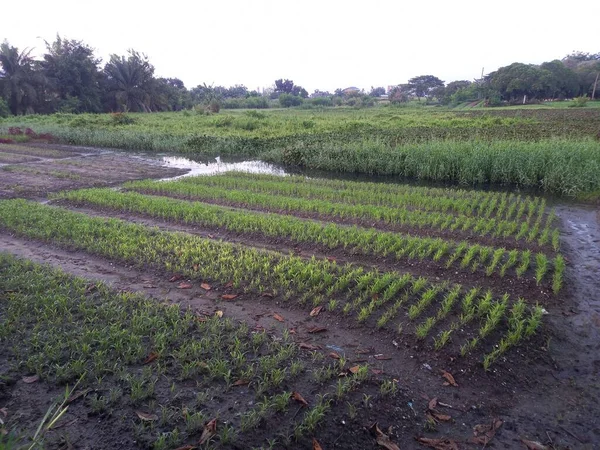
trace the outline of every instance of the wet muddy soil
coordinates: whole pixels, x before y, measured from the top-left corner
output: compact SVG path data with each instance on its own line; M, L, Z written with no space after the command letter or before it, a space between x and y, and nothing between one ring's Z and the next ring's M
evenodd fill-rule
M0 149L4 153L18 159L24 157L29 159L22 162L15 161L11 164L0 165L0 198L45 198L48 193L77 188L114 186L126 181L150 178L161 178L177 176L187 173L187 169L162 167L157 162L136 157L104 152L91 152L87 149L78 153L71 149L41 149L34 147L12 145ZM37 155L32 160L31 155Z

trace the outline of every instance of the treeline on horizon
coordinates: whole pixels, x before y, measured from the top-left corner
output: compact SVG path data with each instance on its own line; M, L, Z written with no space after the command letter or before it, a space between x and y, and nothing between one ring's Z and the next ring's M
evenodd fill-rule
M453 105L473 101L480 101L489 106L528 102L538 102L545 99L596 98L600 95L597 88L600 71L600 53L573 52L563 58L536 65L515 62L474 81L462 80L447 83L432 75L417 76L387 92L384 87L373 87L367 92L353 88L336 89L333 93L316 89L311 95L302 87L287 79L277 79L272 87L263 92L251 91L242 85L227 87L204 84L188 89L180 79L155 77L155 70L147 56L134 50L129 50L127 55L112 55L104 65L94 54L94 49L81 41L66 39L57 36L54 42L46 42L46 52L39 60L32 57L30 49L19 50L5 41L0 46L0 117L25 114L76 113L177 111L194 108L200 112L217 112L222 108L249 108L256 109L299 106L309 107L348 106L363 107L374 106L376 99L386 96L392 104L402 104L416 98L444 105Z

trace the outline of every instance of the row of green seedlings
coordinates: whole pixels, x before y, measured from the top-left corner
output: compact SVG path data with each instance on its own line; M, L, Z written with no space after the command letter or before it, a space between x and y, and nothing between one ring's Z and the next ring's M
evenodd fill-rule
M295 298L301 305L311 301L313 306L325 304L329 299L328 308L333 311L339 306L346 315L356 310L358 321L365 321L374 311L386 308L382 315L390 319L398 314L408 296L401 291L406 286L409 295L417 295L424 289L418 308L422 310L433 301L437 293L445 289L445 284L431 284L424 276L414 280L409 274L402 275L392 272L369 271L349 265L341 267L334 262L314 259L309 260L212 241L184 234L163 232L113 219L92 218L78 213L20 200L0 201L0 225L28 236L66 245L144 267L151 266L172 272L180 272L191 278L233 284L234 288L249 293L269 292L275 296L281 294L284 302Z
M220 175L188 177L180 179L179 183L205 186L231 190L240 190L298 198L318 199L341 203L375 205L394 207L406 207L431 211L450 212L487 218L494 217L510 221L517 211L521 211L521 217L527 209L527 218L529 223L536 212L543 215L545 210L545 202L538 197L532 199L528 197L523 198L519 195L507 194L483 193L477 196L462 198L455 196L453 190L447 190L447 195L431 196L426 188L413 188L403 193L380 192L362 188L362 183L349 182L344 189L328 187L312 183L311 179L300 177L306 182L302 183L290 182L290 177L267 176L266 179L250 179L237 172L231 172Z
M211 177L182 177L181 182L214 186L224 186L234 189L250 189L256 192L275 192L282 194L315 198L322 198L319 194L328 195L339 192L341 196L349 201L356 202L355 198L365 199L365 203L385 204L381 199L389 199L389 205L404 205L402 198L415 196L466 201L451 209L470 215L492 216L508 220L521 217L514 214L519 209L522 215L527 209L528 217L537 206L538 215L544 212L544 208L539 197L522 196L518 194L447 188L436 188L398 184L314 178L297 175L288 175L282 180L281 176L234 171ZM525 208L521 209L521 203L526 203ZM512 207L513 202L516 206Z
M525 220L505 220L448 213L383 206L339 203L318 199L307 199L263 193L256 193L245 190L234 190L186 183L178 181L164 182L141 181L125 184L127 189L143 193L172 196L178 196L193 200L220 201L235 206L253 209L263 209L268 211L289 214L305 214L316 215L327 220L334 218L343 221L353 220L368 221L375 221L396 226L405 226L472 234L497 238L513 238L517 241L537 244L543 246L551 243L557 251L559 244L558 228L553 227L554 214L538 214L533 224ZM425 199L422 204L426 205L429 200Z
M252 431L271 415L285 413L291 401L292 392L280 389L304 371L304 362L294 358L297 348L286 329L280 340L271 340L264 331L251 331L245 323L236 326L231 319L215 317L201 320L190 312L182 313L177 306L165 306L131 293L115 293L103 284L95 284L92 291L88 280L68 276L61 272L0 253L0 267L5 276L0 282L0 290L9 293L3 306L3 318L0 322L0 335L14 353L14 361L24 360L24 368L54 382L63 383L78 379L82 386L94 386L95 392L87 400L93 414L103 414L118 406L126 392L132 405L144 406L153 411L158 409L155 399L157 380L166 379L171 385L170 391L174 403L177 396L176 382L199 378L208 389L199 391L194 406L184 408L179 417L184 423L184 429L160 433L153 447L164 448L177 444L201 431L204 425L211 417L201 409L211 406L210 393L230 391L236 380L246 380L261 401L239 417L239 430L243 433ZM324 396L318 396L316 403L294 428L293 437L297 440L304 434L313 432L322 421L332 402ZM347 360L342 356L332 365L323 364L324 354L314 351L312 376L320 385L347 371ZM362 366L338 381L331 396L339 402L368 378L368 366ZM220 427L218 436L221 444L233 443L239 434L238 429L230 425ZM175 419L170 407L162 405L157 423L160 428L170 427ZM144 366L140 373L128 367L138 365L147 354L148 348L152 348L156 359L155 364ZM155 431L153 423L141 422L133 432L140 441L146 431ZM394 394L396 386L384 381L381 386L382 395ZM109 377L113 377L118 387L104 388ZM123 335L116 330L128 330ZM65 376L66 366L71 374Z
M385 256L391 255L399 260L408 259L429 260L449 268L460 263L462 269L468 269L473 273L481 269L488 276L498 273L502 278L513 266L517 277L522 277L533 264L530 250L525 251L498 249L477 244L472 245L464 241L457 244L441 239L423 238L369 229L331 224L326 225L293 217L259 213L237 211L221 206L196 203L161 197L147 196L132 192L122 193L107 189L87 189L60 193L58 197L69 201L118 210L145 214L164 219L181 221L211 227L224 228L231 232L258 233L270 237L284 237L298 243L316 243L330 249L340 248L351 249L351 253L371 254ZM549 269L549 260L545 253L538 253L535 258L535 279L539 286ZM562 255L557 255L554 259L553 287L560 289L562 282Z

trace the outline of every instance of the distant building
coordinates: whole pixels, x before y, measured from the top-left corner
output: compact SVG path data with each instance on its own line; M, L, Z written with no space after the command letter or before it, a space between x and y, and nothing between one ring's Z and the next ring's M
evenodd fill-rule
M348 87L342 90L342 91L344 95L348 95L360 93L361 90L357 87Z

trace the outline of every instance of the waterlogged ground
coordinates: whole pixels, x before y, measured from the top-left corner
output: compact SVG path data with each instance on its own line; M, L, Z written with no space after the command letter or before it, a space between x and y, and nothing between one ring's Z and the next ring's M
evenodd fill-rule
M304 310L263 295L244 295L230 302L221 299L228 289L207 290L195 283L188 289L178 289L180 281L172 282L172 273L151 269L143 270L117 261L15 235L4 230L0 231L0 251L60 268L74 275L108 283L118 291L138 291L160 302L179 305L205 317L218 314L267 333L278 340L287 329L296 344L307 344L333 361L332 353L348 359L348 366L369 364L374 378L348 401L359 406L354 411L343 402L328 412L326 420L315 432L285 446L281 438L272 448L314 448L313 437L325 448L396 448L368 429L375 423L400 448L425 448L415 440L418 436L433 439L430 449L485 448L527 448L522 439L538 442L542 449L595 449L600 441L600 382L600 224L597 210L581 205L560 204L555 207L561 231L561 247L567 261L565 289L548 304L542 332L525 346L512 350L489 371L426 350L385 331L380 332L325 310L313 318ZM279 168L255 162L223 163L219 161L196 162L165 156L160 165L138 158L74 148L53 148L54 156L41 156L32 150L27 156L40 159L16 164L20 169L12 171L0 166L0 196L43 198L45 193L86 186L115 186L128 179L177 177L185 174L210 174L238 168L261 173L284 174ZM61 426L49 432L50 448L144 448L152 443L116 434L127 429L123 424L135 420L135 408L125 403L110 415L91 413L88 400L74 403L62 419ZM5 423L34 432L51 402L63 393L65 388L42 381L27 383L20 378L25 372L5 383L0 381L0 417ZM119 217L137 223L270 249L328 256L311 247L295 248L276 241L254 241L222 231L215 232L140 216L79 209L94 216ZM254 438L219 448L269 447L264 440L270 435L268 423L256 428ZM294 387L313 404L319 389L309 377L302 377ZM393 397L380 397L376 383L385 377L394 380L399 390ZM212 407L222 401L224 409L238 408L231 394L214 397ZM443 370L453 373L457 386L444 385ZM431 420L431 400L436 398L438 416ZM312 350L301 350L301 357L309 364ZM170 387L164 385L156 396L163 399ZM489 439L472 441L476 429L479 437L488 433ZM187 383L183 392L194 392L194 384ZM201 429L194 440L185 443L198 444ZM361 399L360 394L371 395L372 400ZM71 174L57 177L52 171ZM0 358L8 357L0 350ZM240 391L240 399L248 394ZM322 332L310 332L318 327Z

